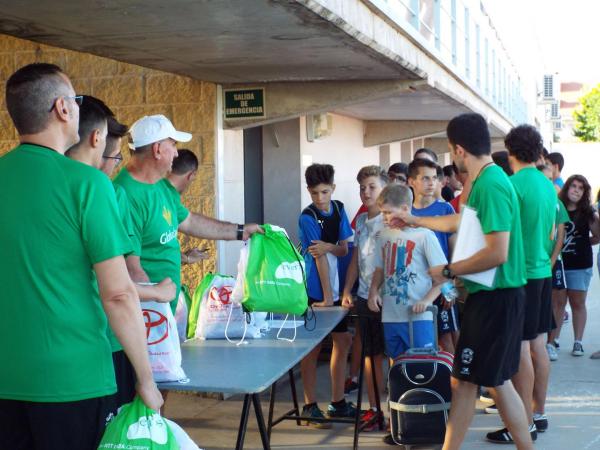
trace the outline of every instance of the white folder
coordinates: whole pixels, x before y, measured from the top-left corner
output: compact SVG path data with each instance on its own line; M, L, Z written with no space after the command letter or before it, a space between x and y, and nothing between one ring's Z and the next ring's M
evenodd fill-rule
M470 257L482 249L486 246L484 234L475 209L468 206L464 205L462 211L457 237L452 257L452 263L460 261ZM491 288L493 285L496 273L496 267L484 271L460 276L462 278L482 285Z

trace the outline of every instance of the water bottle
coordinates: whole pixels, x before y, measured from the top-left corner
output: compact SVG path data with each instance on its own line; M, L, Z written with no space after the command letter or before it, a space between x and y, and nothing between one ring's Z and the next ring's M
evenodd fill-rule
M441 292L444 297L445 297L446 301L450 302L454 301L458 298L459 294L457 290L452 281L446 281L441 287Z

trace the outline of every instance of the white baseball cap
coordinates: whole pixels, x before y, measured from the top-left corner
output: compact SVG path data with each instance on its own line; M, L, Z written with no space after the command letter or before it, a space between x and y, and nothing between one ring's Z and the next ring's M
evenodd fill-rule
M176 130L170 120L163 115L154 115L150 116L145 116L136 121L131 127L129 132L133 141L128 145L133 149L154 143L165 139L170 138L178 142L189 142L192 138L192 134Z

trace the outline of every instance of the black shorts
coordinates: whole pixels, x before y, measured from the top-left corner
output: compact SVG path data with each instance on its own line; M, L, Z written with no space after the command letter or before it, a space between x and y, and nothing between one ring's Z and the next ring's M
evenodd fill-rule
M523 334L522 339L527 341L536 339L539 334L546 333L551 330L552 322L551 288L552 284L551 278L546 278L542 279L529 279L525 287L525 317L523 325Z
M444 296L440 296L432 303L438 307L437 318L438 332L438 336L441 336L445 334L459 330L458 308L455 302L448 310L443 308L445 301Z
M114 369L115 371L115 379L117 384L116 403L116 407L117 409L123 405L132 402L136 394L136 377L134 369L124 351L120 350L112 353Z
M381 312L374 312L369 309L367 300L361 297L356 297L355 308L359 323L362 338L365 348L365 355L383 355L385 348L385 344L383 331L383 327L381 319Z
M21 450L52 450L63 449L96 450L103 435L108 417L114 408L115 395L70 402L55 402L49 403L8 400L0 399L0 449Z
M565 278L564 268L562 260L557 260L554 265L552 272L552 289L559 290L563 290L567 288Z
M348 332L348 320L347 315L333 328L332 332ZM309 306L315 303L321 302L323 300L319 300L312 298L308 297L308 302ZM334 302L334 306L340 306L342 302L338 301Z
M519 365L524 314L525 292L521 286L520 288L497 289L493 291L481 291L469 295L466 301L460 335L454 359L453 376L458 379L482 386L493 387L501 385L518 371Z

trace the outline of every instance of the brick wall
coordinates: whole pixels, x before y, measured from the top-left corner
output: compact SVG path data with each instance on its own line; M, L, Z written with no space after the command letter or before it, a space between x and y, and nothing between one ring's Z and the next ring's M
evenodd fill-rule
M76 92L80 94L89 94L101 99L111 107L120 121L129 125L144 115L163 114L172 120L176 128L193 133L193 141L178 146L189 148L198 156L200 163L198 176L184 197L184 204L191 210L213 217L215 213L215 169L214 164L216 93L216 85L88 54L44 45L0 34L0 82L4 85L7 78L19 67L34 62L47 62L57 64L70 77ZM193 288L198 284L205 272L215 270L215 242L206 242L180 235L181 248L195 246L210 248L212 259L183 269L183 280ZM17 135L6 110L4 92L0 101L0 156L18 144ZM125 144L122 151L126 158L128 151Z

